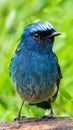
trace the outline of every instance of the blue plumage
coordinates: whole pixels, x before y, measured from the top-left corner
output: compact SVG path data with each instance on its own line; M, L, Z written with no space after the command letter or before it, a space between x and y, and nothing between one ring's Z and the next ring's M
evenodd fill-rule
M21 36L20 43L17 48L11 60L9 69L10 69L11 78L13 82L14 86L16 90L22 98L23 101L27 101L28 103L32 105L35 104L40 107L46 108L48 107L49 109L49 105L46 105L50 103L50 108L51 106L51 102L55 100L58 92L60 80L62 77L60 66L59 66L57 57L56 56L53 52L52 49L55 35L56 36L61 34L57 32L56 32L51 24L47 22L35 22L37 23L33 23L26 26ZM51 114L53 113L51 107Z

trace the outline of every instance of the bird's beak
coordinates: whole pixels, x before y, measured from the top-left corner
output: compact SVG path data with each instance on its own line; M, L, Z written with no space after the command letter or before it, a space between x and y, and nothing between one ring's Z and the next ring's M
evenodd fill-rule
M50 38L54 36L57 36L62 34L59 32L54 31L49 37Z

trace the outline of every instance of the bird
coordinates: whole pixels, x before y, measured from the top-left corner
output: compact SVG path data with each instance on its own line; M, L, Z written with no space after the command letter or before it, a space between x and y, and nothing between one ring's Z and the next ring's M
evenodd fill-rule
M27 25L26 26L23 31L20 37L20 41L11 59L9 67L9 71L11 79L12 79L13 85L15 89L22 99L23 102L22 103L20 110L18 114L18 118L21 117L21 112L23 105L25 101L28 102L29 105L35 105L38 107L45 109L50 109L50 117L53 117L54 115L53 109L52 107L52 103L55 101L58 94L60 82L62 78L62 74L60 66L58 62L58 59L56 55L53 50L53 45L55 37L56 36L61 35L61 33L56 31L52 25L48 22L42 21L36 21L38 22L34 22Z

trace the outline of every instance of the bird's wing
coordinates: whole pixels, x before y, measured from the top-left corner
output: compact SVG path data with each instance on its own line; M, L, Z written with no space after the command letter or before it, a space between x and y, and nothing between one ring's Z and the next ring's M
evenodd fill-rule
M59 85L62 78L63 78L62 75L61 69L59 64L57 64L58 76L57 81L56 85L57 83L57 90L56 94L52 97L52 101L54 102L57 96L59 88Z
M60 66L61 65L57 64L58 75L57 84L58 89L59 88L60 80L63 78Z

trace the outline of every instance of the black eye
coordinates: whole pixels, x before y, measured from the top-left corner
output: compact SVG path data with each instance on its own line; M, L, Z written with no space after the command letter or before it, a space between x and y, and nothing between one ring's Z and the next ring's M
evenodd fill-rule
M40 34L36 33L33 33L33 37L37 39L41 38L40 37Z

